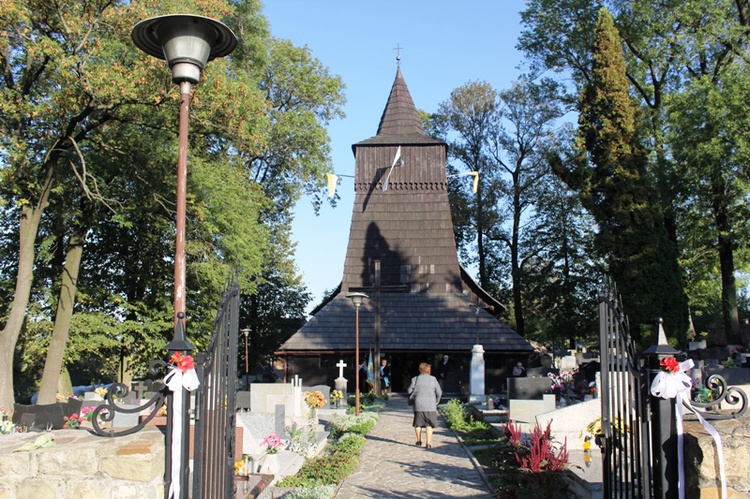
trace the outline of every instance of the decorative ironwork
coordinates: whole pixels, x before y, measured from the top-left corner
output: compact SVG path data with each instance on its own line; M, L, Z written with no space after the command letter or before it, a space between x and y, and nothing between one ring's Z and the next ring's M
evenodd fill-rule
M108 437L123 436L135 433L144 428L157 414L165 402L166 389L162 381L154 382L155 393L145 404L135 407L124 407L118 404L117 400L126 398L129 393L128 387L122 383L115 383L109 388L105 397L105 403L96 407L92 414L92 424L94 432L99 435ZM114 421L116 413L133 414L139 414L148 409L152 408L150 414L136 425L121 431L117 431L113 428L102 428L100 422L106 423ZM148 370L152 376L162 375L167 363L162 360L155 360L150 363Z
M706 386L712 391L713 399L705 403L694 401L690 403L694 410L699 409L700 415L707 420L722 420L735 419L741 417L747 411L747 396L743 390L737 387L729 387L725 379L720 374L713 374L706 380ZM740 405L734 410L730 409L729 412L721 412L723 403L732 406ZM687 411L686 419L690 418L691 414ZM689 404L684 403L685 407Z
M604 498L652 498L650 474L651 462L649 417L645 417L649 410L648 381L648 371L642 367L640 361L636 356L634 343L630 337L627 317L623 314L621 303L614 287L610 285L599 294L600 343L601 349L601 432L595 439L602 449Z
M239 339L239 286L233 283L224 295L214 323L214 332L206 352L196 354L196 368L201 384L196 392L195 405L194 457L193 466L193 499L235 496L234 467L237 376L237 351Z

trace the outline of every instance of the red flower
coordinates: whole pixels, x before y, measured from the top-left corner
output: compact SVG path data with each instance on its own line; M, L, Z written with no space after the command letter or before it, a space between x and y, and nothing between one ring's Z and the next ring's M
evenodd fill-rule
M195 368L193 357L189 355L184 356L179 352L175 352L170 358L170 362L174 364L179 369L184 373L191 369Z
M666 357L660 361L660 365L664 370L669 372L676 373L680 371L680 365L678 361L673 357Z

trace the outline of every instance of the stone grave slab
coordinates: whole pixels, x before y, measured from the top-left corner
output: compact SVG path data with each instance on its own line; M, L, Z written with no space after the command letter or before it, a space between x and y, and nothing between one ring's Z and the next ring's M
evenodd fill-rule
M510 377L507 379L508 387L508 399L520 399L529 400L542 399L543 394L551 393L551 380L547 377L532 377L516 378Z

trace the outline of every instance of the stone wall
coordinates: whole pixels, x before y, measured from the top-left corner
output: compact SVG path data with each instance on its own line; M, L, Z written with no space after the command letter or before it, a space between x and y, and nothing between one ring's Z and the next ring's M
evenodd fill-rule
M55 446L28 451L16 451L19 447L36 439L42 433L26 433L0 436L0 499L125 499L158 498L164 496L164 476L165 458L164 435L156 426L150 426L132 435L120 437L98 437L85 429L53 431Z
M686 421L684 425L684 446L685 458L686 498L691 499L714 497L720 498L720 471L714 440L697 421ZM750 423L746 416L737 420L709 421L721 436L727 485L730 490L729 497L750 497Z

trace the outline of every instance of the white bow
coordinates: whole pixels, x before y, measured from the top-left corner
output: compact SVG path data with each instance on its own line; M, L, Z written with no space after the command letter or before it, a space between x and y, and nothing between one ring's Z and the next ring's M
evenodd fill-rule
M182 424L183 388L189 392L196 390L200 384L197 374L194 369L189 369L183 373L181 369L177 367L173 367L164 379L164 383L173 393L173 401L172 406L173 410L172 419L172 439L171 448L172 452L171 467L171 482L168 497L180 499L180 471L182 447L182 440L187 437L182 434Z
M676 399L676 426L678 442L678 494L680 499L685 497L684 465L683 412L683 404L696 415L703 428L713 437L717 447L717 456L719 461L720 475L722 490L722 499L727 499L727 489L721 438L717 431L692 406L690 400L690 393L692 386L692 379L685 373L695 365L691 358L679 364L679 371L675 372L660 371L653 380L650 391L653 396L665 399Z

